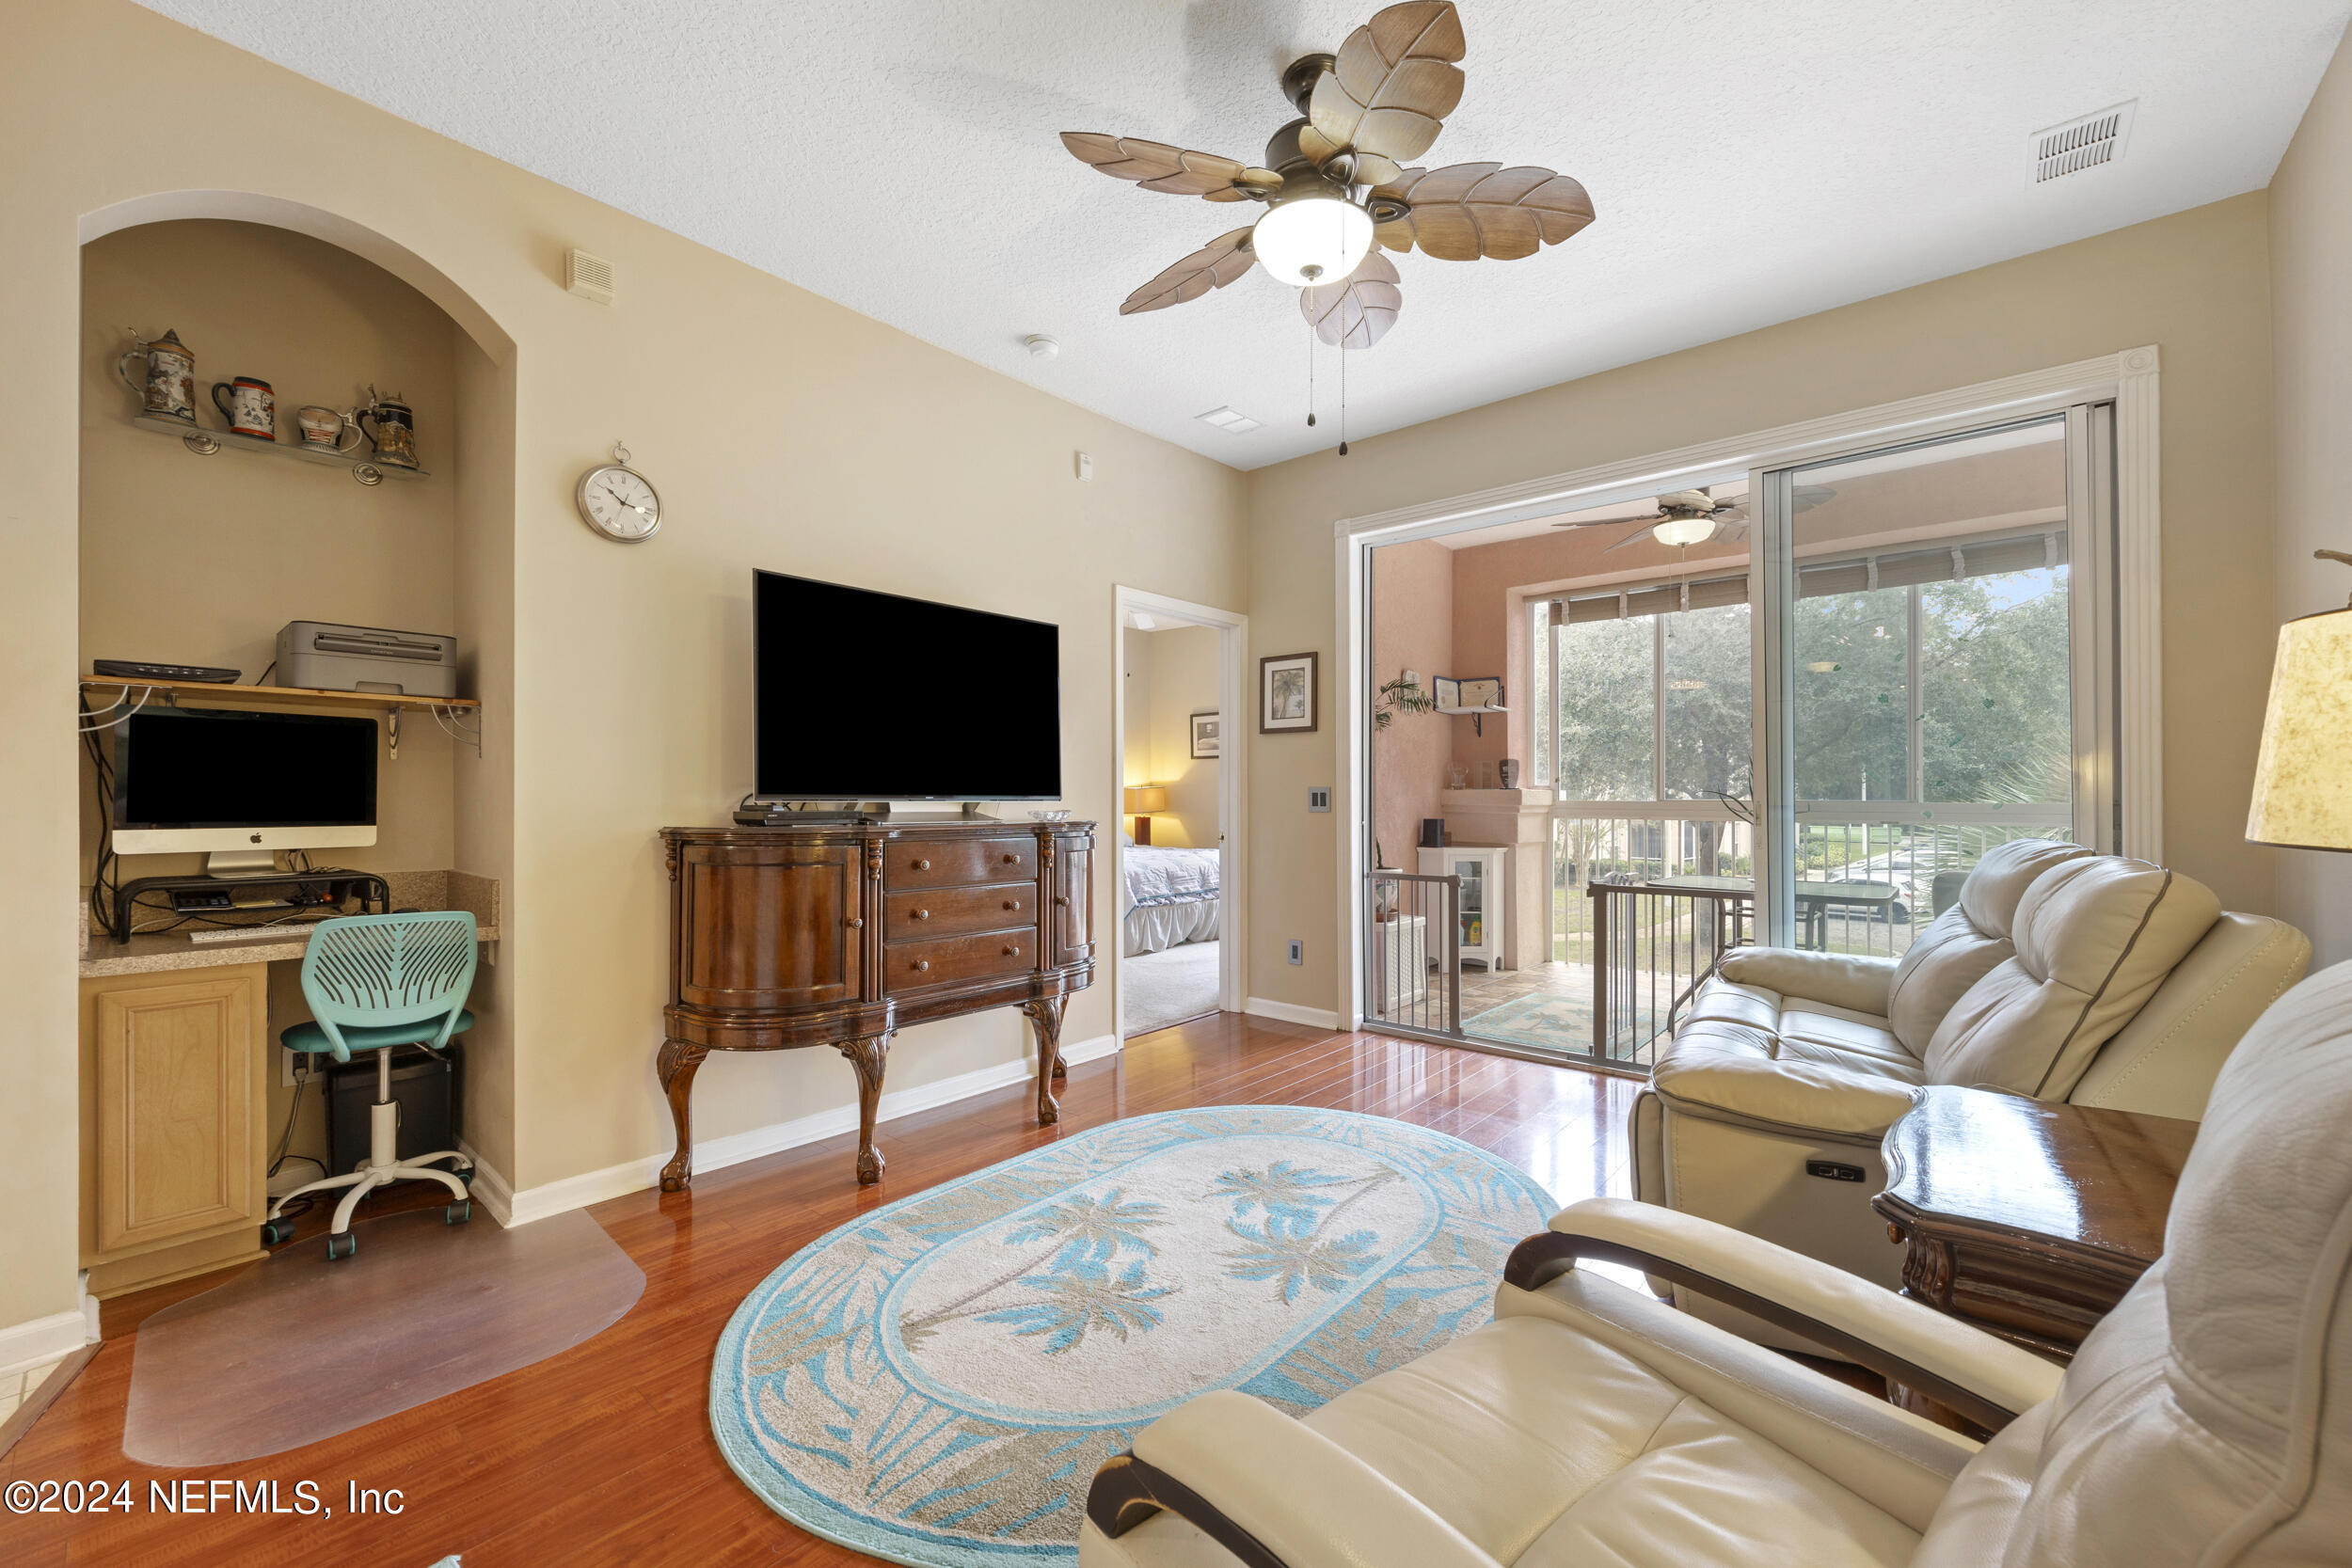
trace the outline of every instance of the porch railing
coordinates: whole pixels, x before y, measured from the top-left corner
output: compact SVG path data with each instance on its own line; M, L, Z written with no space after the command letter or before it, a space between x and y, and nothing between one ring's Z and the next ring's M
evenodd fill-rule
M1366 941L1367 1012L1378 1022L1433 1034L1460 1035L1460 876L1428 875L1376 869L1368 875L1370 904L1374 916Z
M1658 1037L1670 1033L1677 1014L1728 950L1750 941L1752 895L1744 891L1655 887L1645 883L1598 881L1587 885L1592 945L1594 1054L1605 1060L1629 1064L1647 1063Z

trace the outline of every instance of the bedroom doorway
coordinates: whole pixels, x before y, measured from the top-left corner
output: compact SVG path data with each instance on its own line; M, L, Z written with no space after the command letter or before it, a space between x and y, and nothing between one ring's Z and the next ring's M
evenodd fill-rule
M1123 587L1116 589L1115 755L1117 931L1112 961L1117 1033L1122 1040L1205 1015L1243 1009L1240 868L1243 751L1245 616Z

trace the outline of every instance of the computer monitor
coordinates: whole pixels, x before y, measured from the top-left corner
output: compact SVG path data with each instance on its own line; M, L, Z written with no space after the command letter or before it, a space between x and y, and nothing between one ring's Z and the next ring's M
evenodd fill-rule
M361 847L375 843L378 726L375 719L220 709L151 708L132 714L114 733L113 847L120 854L206 852L209 875L260 875L275 870L275 850Z

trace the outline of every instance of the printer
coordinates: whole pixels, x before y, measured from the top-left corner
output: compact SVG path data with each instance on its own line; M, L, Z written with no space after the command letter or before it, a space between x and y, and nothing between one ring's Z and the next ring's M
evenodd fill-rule
M323 690L350 690L428 698L454 698L457 694L457 642L453 636L298 620L286 626L277 637L277 677L286 686Z

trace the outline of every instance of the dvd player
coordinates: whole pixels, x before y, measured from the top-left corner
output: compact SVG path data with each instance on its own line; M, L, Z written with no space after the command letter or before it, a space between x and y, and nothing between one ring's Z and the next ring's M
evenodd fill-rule
M233 685L242 679L242 671L234 669L114 659L93 660L93 673L98 676L136 682L146 680Z

